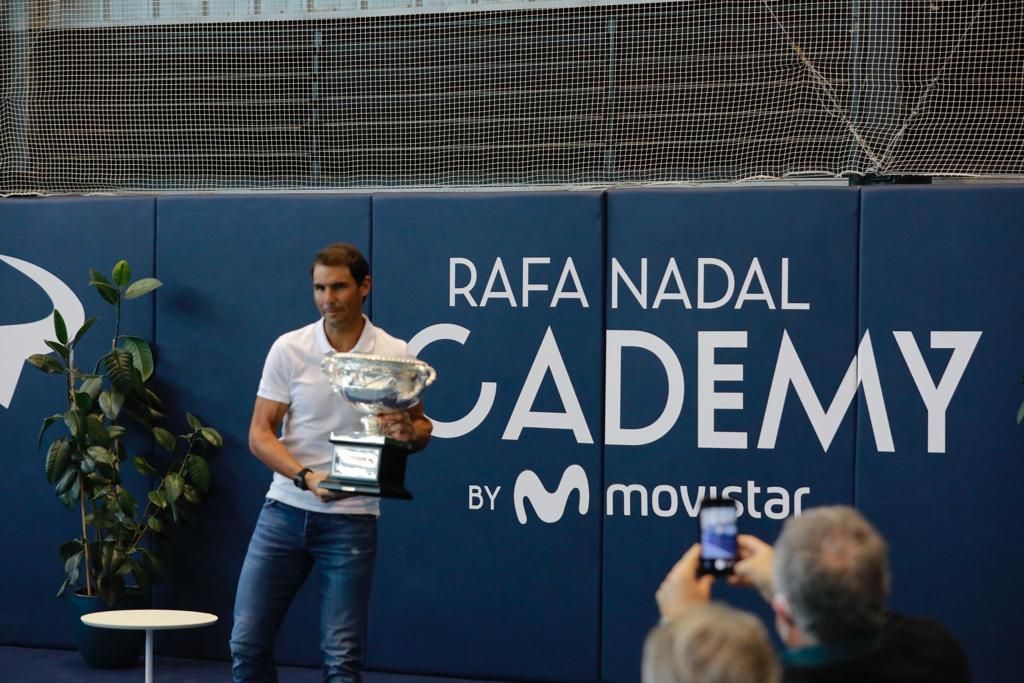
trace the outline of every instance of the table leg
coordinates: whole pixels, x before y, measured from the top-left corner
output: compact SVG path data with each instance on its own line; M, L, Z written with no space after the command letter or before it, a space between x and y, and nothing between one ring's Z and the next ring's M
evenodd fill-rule
M145 656L145 683L153 683L153 629L146 629Z

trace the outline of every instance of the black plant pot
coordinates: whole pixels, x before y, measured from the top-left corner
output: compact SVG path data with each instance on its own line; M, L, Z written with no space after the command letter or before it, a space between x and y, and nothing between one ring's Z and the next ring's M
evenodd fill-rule
M74 628L76 644L82 657L90 667L100 669L114 669L131 667L136 663L145 646L145 631L137 631L106 629L88 626L80 621L82 615L101 611L131 609L148 609L151 604L151 594L137 589L129 589L116 600L113 606L109 606L99 596L88 596L75 592L70 599L74 616Z

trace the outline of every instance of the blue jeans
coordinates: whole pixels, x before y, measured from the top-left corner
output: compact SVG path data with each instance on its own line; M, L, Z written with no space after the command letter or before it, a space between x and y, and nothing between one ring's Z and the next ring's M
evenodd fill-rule
M314 566L320 578L321 626L321 650L323 657L323 679L325 683L360 683L367 609L376 552L377 518L371 515L350 515L309 512L269 499L265 503L252 536L237 587L231 643L234 683L276 683L278 679L273 658L274 642L287 609Z

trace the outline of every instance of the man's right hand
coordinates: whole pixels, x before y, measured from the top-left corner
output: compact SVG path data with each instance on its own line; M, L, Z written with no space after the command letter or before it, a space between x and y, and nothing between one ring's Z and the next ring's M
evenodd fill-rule
M657 590L655 595L661 618L671 619L681 615L690 605L709 602L713 577L709 575L697 576L701 548L699 544L693 544L669 572Z
M306 483L310 492L317 496L323 503L331 502L358 495L354 493L342 492L323 488L318 485L329 475L325 472L314 472L306 474Z
M734 573L729 580L731 584L755 587L767 602L771 602L775 594L773 572L774 550L772 546L754 536L740 533L737 537L739 560L734 567Z

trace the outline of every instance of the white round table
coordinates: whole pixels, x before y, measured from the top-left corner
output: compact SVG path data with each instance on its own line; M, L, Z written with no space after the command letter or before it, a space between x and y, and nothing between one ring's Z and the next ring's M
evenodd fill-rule
M197 628L214 624L219 618L215 615L203 612L155 609L140 609L138 610L115 610L91 613L81 616L82 622L92 627L125 630L146 630L145 653L145 683L153 683L153 630L163 630Z

